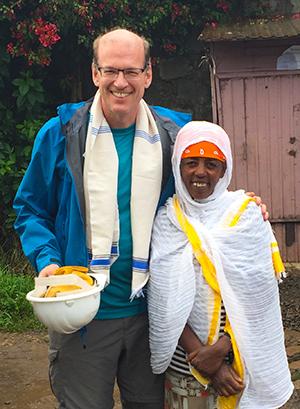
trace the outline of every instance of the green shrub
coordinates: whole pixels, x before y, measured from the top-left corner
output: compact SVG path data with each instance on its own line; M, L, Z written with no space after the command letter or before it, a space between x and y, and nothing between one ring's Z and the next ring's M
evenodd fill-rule
M34 316L32 308L30 304L25 297L28 292L33 289L34 286L33 277L28 275L18 275L9 273L6 267L0 267L0 330L11 331L38 330L45 329L42 325Z
M38 130L45 121L47 111L45 108L45 92L40 79L33 78L33 73L30 71L22 71L11 82L11 87L10 91L0 103L0 117L4 119L0 131L0 184L1 188L0 193L0 237L7 237L10 235L15 215L12 208L12 202L30 159L34 139ZM0 93L2 87L0 81ZM2 90L7 91L8 87ZM15 103L17 107L15 110Z

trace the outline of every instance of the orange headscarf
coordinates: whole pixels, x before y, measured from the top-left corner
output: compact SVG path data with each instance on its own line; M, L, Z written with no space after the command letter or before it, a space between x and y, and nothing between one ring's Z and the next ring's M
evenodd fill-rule
M225 162L226 159L223 153L214 143L205 141L201 141L201 142L196 143L189 146L184 150L181 158L196 157L203 157L217 159L223 162Z

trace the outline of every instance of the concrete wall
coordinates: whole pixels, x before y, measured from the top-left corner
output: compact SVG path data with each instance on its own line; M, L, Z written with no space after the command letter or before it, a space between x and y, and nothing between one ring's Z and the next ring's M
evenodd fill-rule
M211 113L211 106L210 83L208 67L204 64L200 67L201 51L197 53L191 54L187 57L182 56L171 58L161 58L159 64L153 67L153 81L151 86L146 93L145 98L148 103L155 105L160 105L180 111L189 112L193 114L193 119L197 119L201 120L205 119L209 120L212 118Z
M294 38L292 39L282 39L266 40L221 42L213 44L211 44L211 50L214 57L216 68L218 75L226 74L230 73L249 72L253 73L263 71L276 71L276 63L279 56L292 45L300 45L300 38Z

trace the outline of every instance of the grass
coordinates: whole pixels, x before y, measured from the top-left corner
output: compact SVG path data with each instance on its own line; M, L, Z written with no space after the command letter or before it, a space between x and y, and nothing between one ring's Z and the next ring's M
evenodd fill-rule
M28 260L25 256L20 246L18 239L14 236L9 239L0 241L0 268L8 271L13 274L22 275L27 275L34 276L34 270Z
M26 299L26 295L34 286L34 273L32 268L24 256L21 250L16 246L7 249L3 246L0 246L0 331L18 332L34 330L40 330L44 329L43 325L35 318L31 305Z

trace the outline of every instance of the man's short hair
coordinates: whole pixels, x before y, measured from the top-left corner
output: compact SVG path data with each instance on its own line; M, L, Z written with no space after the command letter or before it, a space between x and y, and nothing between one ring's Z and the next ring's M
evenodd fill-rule
M136 35L143 40L145 56L145 66L149 64L150 62L150 44L148 40L143 36L137 33L130 29L122 27L116 26L116 27L109 29L108 29L103 32L99 34L93 42L93 63L97 65L98 63L97 58L98 58L97 54L98 50L99 41L101 41L102 37L109 33L110 33L117 30L126 30Z

